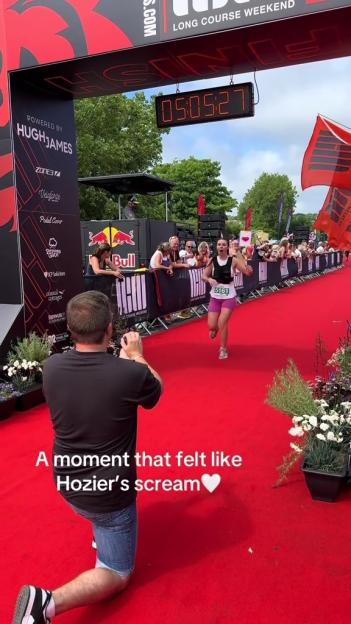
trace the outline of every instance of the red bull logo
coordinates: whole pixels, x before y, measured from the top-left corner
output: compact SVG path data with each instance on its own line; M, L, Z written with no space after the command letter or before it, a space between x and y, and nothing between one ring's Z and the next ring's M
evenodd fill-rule
M117 229L113 227L112 229L111 227L111 243L112 247L125 244L134 246L136 244L135 243L133 239L134 234L132 229L129 233L126 233L121 230Z
M112 254L112 261L116 266L117 268L121 268L121 269L125 268L134 269L136 266L136 255L133 253L128 253L127 257L123 258L118 254Z
M133 229L127 233L115 227L107 227L100 231L95 234L89 231L89 247L99 245L106 243L111 245L113 248L119 245L135 245L134 239L134 234Z

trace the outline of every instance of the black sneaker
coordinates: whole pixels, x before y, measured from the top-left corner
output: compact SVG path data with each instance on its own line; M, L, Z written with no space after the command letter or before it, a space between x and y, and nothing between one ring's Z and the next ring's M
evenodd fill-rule
M46 590L28 585L24 585L18 595L12 624L50 624L51 620L46 615L46 608L50 601L52 594Z

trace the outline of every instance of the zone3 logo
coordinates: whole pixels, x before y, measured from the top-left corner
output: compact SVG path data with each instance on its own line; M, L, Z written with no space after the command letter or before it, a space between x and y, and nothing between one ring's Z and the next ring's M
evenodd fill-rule
M225 7L229 1L234 2L237 4L243 4L251 1L249 0L173 0L173 11L176 16L181 17L188 15L191 9L198 13L207 11L212 10L216 10Z

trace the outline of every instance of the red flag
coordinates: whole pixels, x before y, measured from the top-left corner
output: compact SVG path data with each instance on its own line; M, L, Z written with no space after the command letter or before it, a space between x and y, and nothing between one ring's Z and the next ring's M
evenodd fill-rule
M351 188L351 131L318 115L311 139L304 155L301 173L301 183L302 189L317 185L326 185L339 188Z
M198 216L205 215L206 212L205 207L205 201L203 196L201 192L198 197L198 199L197 212Z
M248 231L249 231L251 226L252 210L250 206L247 210L245 218L245 230Z
M345 189L330 188L328 192L322 208L318 215L316 220L312 227L319 230L327 233L329 244L337 248L344 249L351 249L351 190Z

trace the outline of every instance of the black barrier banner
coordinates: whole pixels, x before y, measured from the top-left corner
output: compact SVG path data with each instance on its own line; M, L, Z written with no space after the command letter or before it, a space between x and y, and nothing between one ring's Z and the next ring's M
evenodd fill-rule
M133 324L147 320L151 321L158 317L191 307L208 303L210 290L208 285L201 280L204 269L174 270L174 276L169 276L165 271L157 270L126 276L123 282L116 282L117 305L120 315L130 320ZM341 252L320 255L307 259L290 259L274 262L264 262L254 261L250 263L253 269L252 275L248 276L244 275L240 272L234 274L234 285L238 295L246 294L263 287L269 287L280 284L285 279L289 279L311 273L324 271L333 262L335 267L341 263Z
M191 307L191 288L189 276L190 270L186 269L175 269L172 276L168 275L165 271L157 270L151 272L152 281L150 287L154 294L153 299L149 299L149 303L148 307L151 318L154 318Z
M206 283L201 279L205 268L199 268L197 269L191 269L188 271L190 282L190 305L193 306L209 303L209 294L210 290Z
M144 273L139 273L129 276L125 276L123 281L116 281L116 291L117 303L119 314L123 317L133 321L133 324L147 320L148 316L148 304L147 293L150 288L148 290L147 284L151 279L151 275L146 272Z

